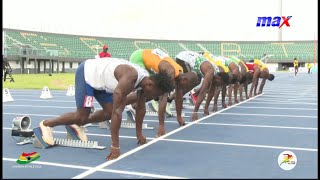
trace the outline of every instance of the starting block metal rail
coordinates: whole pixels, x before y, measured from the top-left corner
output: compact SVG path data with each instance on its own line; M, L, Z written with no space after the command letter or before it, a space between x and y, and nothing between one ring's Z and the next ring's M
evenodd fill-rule
M136 126L135 122L128 122L128 120L124 122L121 122L121 128L134 129L136 128ZM110 129L111 125L112 124L108 121L106 121L98 123L101 125L98 127L105 129ZM154 129L154 127L149 127L148 124L144 123L142 125L142 129Z
M194 109L194 106L192 105L183 105L183 109ZM200 105L199 109L202 109L200 110L204 109L204 106L203 105Z
M82 148L97 149L102 149L100 150L107 148L104 146L98 146L98 142L96 141L89 141L85 142L80 140L64 139L58 138L56 138L54 139L55 145L70 147Z
M147 111L145 115L145 116L158 117L158 112L155 112ZM166 116L169 117L176 117L177 116L176 113L170 112L172 111L168 112L166 110ZM180 114L183 116L181 117L185 117L185 114L184 113Z
M54 146L59 145L57 146L62 146L80 148L97 149L101 150L107 148L104 146L99 146L97 141L89 141L85 142L80 140L70 139L68 139L72 137L67 130L67 139L58 138L54 138ZM43 141L40 127L33 129L35 137L33 143L34 147L39 148L45 149L53 146L49 145Z

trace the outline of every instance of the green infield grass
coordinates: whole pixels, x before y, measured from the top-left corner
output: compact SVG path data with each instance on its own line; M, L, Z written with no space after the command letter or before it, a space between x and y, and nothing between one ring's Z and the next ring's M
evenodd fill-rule
M47 74L12 74L13 78L14 78L14 82L10 82L10 78L9 80L7 75L7 77L6 82L3 82L3 88L16 89L41 89L45 86L48 86L49 89L56 90L67 90L70 84L71 85L75 86L75 74L73 73L60 73L56 74L52 74L52 77Z

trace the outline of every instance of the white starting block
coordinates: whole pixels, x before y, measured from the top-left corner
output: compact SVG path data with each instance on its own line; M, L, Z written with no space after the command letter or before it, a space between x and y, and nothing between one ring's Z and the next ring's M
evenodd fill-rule
M44 86L42 90L41 96L40 97L41 99L45 99L52 98L52 96L48 87L46 86Z
M55 138L54 139L54 145L64 146L69 147L82 148L97 149L101 150L107 148L104 146L98 146L98 142L96 141L89 141L85 142L80 140L69 139L72 137L67 130L67 139ZM33 130L35 137L33 143L34 147L43 149L51 147L51 146L44 142L41 137L42 137L40 127L36 128L33 129Z
M121 128L131 129L135 129L136 127L136 126L135 122L129 122L129 120L122 122L121 123ZM106 129L110 129L111 125L111 122L107 121L104 121L99 123L99 128ZM145 123L142 124L142 129L154 129L154 127L150 127Z
M80 140L64 139L56 138L54 139L55 145L71 147L81 148L98 149L102 149L100 150L107 148L104 146L98 146L98 142L96 141L90 141L84 142Z
M73 85L70 85L68 88L66 95L69 96L75 96L75 89Z
M153 100L152 99L151 103L148 103L148 106L151 111L147 111L145 115L148 116L158 116L158 102ZM167 103L165 112L167 117L176 117L177 115L171 111L171 103ZM181 116L184 117L185 117L184 113L182 113Z
M3 102L7 102L14 101L12 97L8 88L4 88L6 89L3 89Z
M192 105L183 105L183 108L186 109L194 109L194 106ZM203 109L205 107L202 105L200 105L199 109Z

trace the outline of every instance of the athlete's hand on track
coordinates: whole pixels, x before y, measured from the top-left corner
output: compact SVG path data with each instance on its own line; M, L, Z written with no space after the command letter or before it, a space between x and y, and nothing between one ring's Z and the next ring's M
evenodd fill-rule
M110 149L110 153L106 158L107 160L111 160L115 159L119 157L121 153L120 152L120 148L115 148L111 146Z
M223 108L227 108L227 104L224 102L223 101L222 106Z
M146 138L142 135L138 135L140 136L137 136L138 141L137 144L142 145L146 143L147 143L147 142Z
M207 115L205 116L209 115L209 110L208 109L204 109L204 115Z
M164 125L159 125L158 132L157 131L157 136L155 137L159 137L165 135L165 130Z
M198 113L193 112L192 117L192 121L194 121L198 120Z
M181 117L177 117L177 120L180 126L184 126L185 124L185 122L183 118Z
M217 112L218 110L218 109L217 105L214 105L213 110L213 112Z

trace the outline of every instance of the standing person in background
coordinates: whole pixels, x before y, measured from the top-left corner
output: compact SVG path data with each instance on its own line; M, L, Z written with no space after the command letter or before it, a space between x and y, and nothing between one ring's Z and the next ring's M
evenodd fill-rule
M10 82L14 82L14 80L12 76L11 75L12 69L7 59L3 56L3 78L4 82L5 82L7 78L7 74L11 79Z
M298 67L299 63L297 59L298 58L294 58L293 64L294 66L294 70L295 74L294 74L296 78L298 71L298 69L299 65Z
M310 74L311 66L310 61L307 65L308 70L308 74Z
M101 58L106 57L111 57L111 54L107 52L108 50L108 46L106 45L103 46L103 51L99 53L99 57Z

